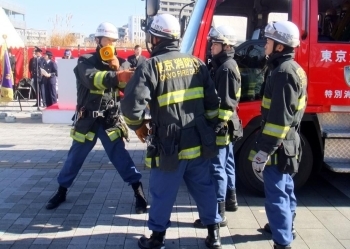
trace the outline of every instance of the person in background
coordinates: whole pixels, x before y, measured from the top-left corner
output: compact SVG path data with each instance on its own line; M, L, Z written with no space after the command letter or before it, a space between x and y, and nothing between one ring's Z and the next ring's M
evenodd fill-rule
M67 49L64 51L64 54L62 58L63 59L74 59L74 56L73 58L71 50Z
M36 56L33 62L34 62L31 69L31 73L32 77L34 80L34 85L36 94L38 95L36 105L35 103L34 107L40 107L41 105L41 98L42 100L42 106L46 108L46 101L45 88L43 84L41 84L42 78L42 76L40 68L42 68L43 67L44 59L42 56L42 50L38 47L36 46L34 51Z
M8 52L10 63L11 70L13 74L13 81L15 85L16 79L16 62L17 62L16 58L12 53L12 51L9 47Z
M129 56L127 59L127 60L131 65L129 66L133 69L136 69L136 67L142 64L146 59L145 57L141 55L142 51L142 49L140 45L136 45L134 48L134 55Z
M56 62L52 59L52 52L50 51L46 51L43 57L45 61L43 63L43 69L48 73L47 75L43 75L42 80L42 84L43 84L45 88L46 98L46 106L48 107L56 103L57 103L56 83L58 74L57 71L57 66Z

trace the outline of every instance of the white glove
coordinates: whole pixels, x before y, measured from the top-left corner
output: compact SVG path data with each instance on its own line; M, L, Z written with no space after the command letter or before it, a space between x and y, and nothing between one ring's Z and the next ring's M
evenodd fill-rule
M270 157L266 152L260 150L254 157L252 163L253 169L259 173L263 171L265 167L265 166L268 161Z

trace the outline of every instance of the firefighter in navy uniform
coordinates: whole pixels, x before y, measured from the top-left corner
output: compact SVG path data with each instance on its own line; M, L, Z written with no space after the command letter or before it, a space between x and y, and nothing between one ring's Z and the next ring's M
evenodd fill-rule
M227 219L225 216L225 209L229 211L237 211L238 207L236 195L235 172L235 166L233 148L233 142L240 138L243 134L241 124L236 111L241 93L241 76L236 61L233 59L234 55L234 50L233 46L237 43L236 39L235 32L230 26L223 25L216 28L212 28L209 33L208 38L211 44L212 64L211 74L215 83L215 87L221 100L219 110L219 122L216 128L217 137L216 142L219 148L219 154L210 160L212 164L210 168L211 174L216 187L217 200L218 204L218 211L222 218L221 226L227 226ZM196 228L202 228L203 226L199 218L193 223Z
M148 142L146 165L151 167L150 183L150 192L153 200L149 213L148 227L152 232L151 238L141 237L138 242L139 247L143 249L157 249L164 248L164 241L167 228L171 225L170 218L172 210L180 184L184 180L190 193L196 202L201 220L208 229L208 234L205 243L208 248L221 248L221 242L219 232L219 225L221 218L217 211L215 188L209 172L210 159L217 154L215 127L217 123L219 101L214 84L204 63L193 56L179 52L179 41L180 27L176 18L168 14L162 14L155 17L149 30L150 42L153 48L150 59L146 61L138 67L125 89L121 107L126 122L132 130L134 130L142 142ZM149 105L152 120L149 124L150 130L145 119L145 108Z
M252 150L249 157L252 161L253 169L263 174L265 197L265 206L267 217L269 222L264 228L271 231L275 249L291 248L290 244L293 240L293 221L297 204L294 192L294 185L293 180L290 174L297 172L299 163L301 158L301 141L299 133L299 127L306 105L306 97L307 77L305 72L294 60L294 49L300 45L298 27L293 23L289 21L270 22L265 29L265 36L267 40L265 47L265 54L269 57L267 62L269 67L263 97L261 108L262 118L262 124L261 131L257 137L256 148Z
M74 127L71 132L73 143L69 151L67 159L57 179L59 184L59 188L57 192L49 201L46 207L48 209L52 209L57 207L66 200L66 195L67 189L71 186L88 154L93 148L99 138L110 160L117 170L125 182L131 184L135 194L136 201L135 208L137 213L145 213L147 204L140 180L141 176L125 147L123 137L128 139L128 132L127 127L120 115L119 103L117 94L120 87L125 87L125 83L130 79L132 72L128 71L117 71L119 67L118 59L115 57L107 62L102 61L100 51L103 47L110 46L117 40L118 36L116 27L110 23L105 22L99 25L95 34L97 45L96 52L84 55L79 58L77 66L73 69L77 80L77 106L75 118Z

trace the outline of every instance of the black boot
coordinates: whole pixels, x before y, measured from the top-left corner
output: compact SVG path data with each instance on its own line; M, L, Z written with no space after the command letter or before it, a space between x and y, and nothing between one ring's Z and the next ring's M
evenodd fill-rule
M207 226L208 230L208 235L206 239L205 240L205 244L208 248L213 249L221 249L221 240L219 232L219 225L217 224L212 224L214 225L209 225Z
M292 232L293 240L295 240L297 236L296 230L295 229L294 222L296 215L296 213L294 213L292 223ZM264 229L266 232L271 234L272 233L271 229L269 225L269 223L267 223L266 225L265 223Z
M54 196L49 200L45 208L49 210L57 208L62 202L66 201L66 198L67 188L65 188L61 186L59 186L58 190Z
M238 205L237 201L236 190L234 189L227 189L226 196L226 211L232 211L234 212L238 210Z
M144 192L143 191L143 187L141 182L137 182L132 184L132 187L134 191L136 200L135 206L135 210L137 214L141 214L146 212L147 208L147 202L145 198Z
M283 246L275 243L274 245L274 249L292 249L292 247L288 245L289 246Z
M150 238L143 236L138 240L138 246L142 249L165 249L165 243L164 245L165 235L166 231L162 232L156 232L154 230Z
M218 212L220 215L222 219L222 221L220 223L220 227L224 227L227 226L228 222L226 217L225 216L225 202L219 202L218 205ZM195 228L207 228L207 226L203 225L203 224L200 219L196 219L198 220L195 220L194 225Z

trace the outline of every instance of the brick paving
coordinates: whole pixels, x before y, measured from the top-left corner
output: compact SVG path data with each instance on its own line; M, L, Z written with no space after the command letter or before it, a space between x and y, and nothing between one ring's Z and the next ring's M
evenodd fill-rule
M132 188L124 183L108 159L99 141L87 158L76 180L68 192L67 201L55 210L45 210L45 204L57 188L56 177L67 155L71 142L69 135L70 125L41 124L41 120L30 119L30 115L33 110L26 102L21 113L16 103L10 103L6 108L0 106L0 112L6 111L17 117L17 123L6 123L0 118L0 248L55 248L60 249L67 248L78 249L82 248L131 249L138 248L137 239L144 234L150 235L147 225L148 214L134 215L134 200ZM299 205L297 210L296 229L299 237L292 243L293 248L350 248L350 176L327 173L322 176L318 176L306 186L296 193ZM239 248L272 248L271 236L261 230L267 220L264 210L264 198L251 194L238 184L239 211L227 214L229 225L220 230L224 249ZM181 185L171 218L172 224L166 235L166 249L196 249L205 248L204 241L206 230L193 228L192 223L198 216L195 203L188 193L186 187ZM144 167L145 146L133 135L127 147L137 167L144 174L142 179L148 200L152 201L148 193L148 182L150 171Z

